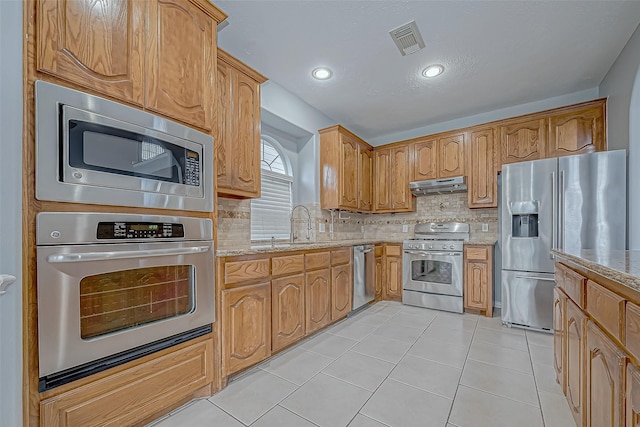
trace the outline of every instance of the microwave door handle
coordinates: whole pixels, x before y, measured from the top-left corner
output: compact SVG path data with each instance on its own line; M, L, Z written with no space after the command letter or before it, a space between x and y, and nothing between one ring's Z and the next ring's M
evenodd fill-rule
M126 251L92 252L80 253L49 255L46 260L50 263L62 263L85 262L124 259L143 258L157 256L185 255L206 252L210 250L210 246L196 246L198 247L158 249L150 250Z

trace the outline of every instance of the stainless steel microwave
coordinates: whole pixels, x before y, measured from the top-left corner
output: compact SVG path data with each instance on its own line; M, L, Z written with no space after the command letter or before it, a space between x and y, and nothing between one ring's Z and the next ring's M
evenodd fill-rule
M36 81L35 86L36 114L36 199L43 200L122 206L146 207L209 212L213 212L213 138L209 135L159 116L99 97L42 81Z

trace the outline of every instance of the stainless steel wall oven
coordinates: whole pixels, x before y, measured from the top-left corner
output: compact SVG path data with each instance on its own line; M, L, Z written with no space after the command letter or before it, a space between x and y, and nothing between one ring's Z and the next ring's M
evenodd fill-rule
M40 391L46 390L211 332L214 319L214 255L211 219L148 215L81 213L40 213L37 218L37 278L39 363Z
M36 198L43 200L122 206L148 207L213 212L213 137L172 121L122 104L46 82L38 80L35 84L36 112Z

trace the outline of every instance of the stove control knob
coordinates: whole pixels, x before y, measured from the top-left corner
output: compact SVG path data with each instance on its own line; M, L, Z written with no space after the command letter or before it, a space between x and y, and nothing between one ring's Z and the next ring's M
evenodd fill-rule
M443 244L442 247L442 249L446 249L447 248L446 244Z
M429 246L429 249L433 249L433 245L431 243Z
M456 247L452 244L452 246L451 244L449 248L452 250Z

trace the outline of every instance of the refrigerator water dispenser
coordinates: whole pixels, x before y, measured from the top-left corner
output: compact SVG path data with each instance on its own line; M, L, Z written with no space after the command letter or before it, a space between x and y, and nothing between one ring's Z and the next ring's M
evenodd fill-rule
M538 205L538 201L528 201L524 202L511 202L511 215L512 231L511 236L514 238L535 238L539 237L539 232Z

